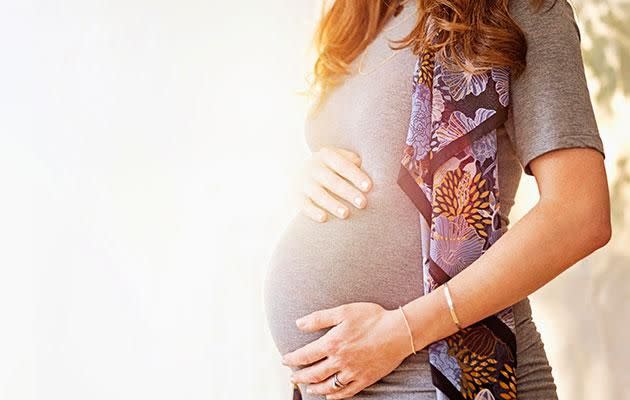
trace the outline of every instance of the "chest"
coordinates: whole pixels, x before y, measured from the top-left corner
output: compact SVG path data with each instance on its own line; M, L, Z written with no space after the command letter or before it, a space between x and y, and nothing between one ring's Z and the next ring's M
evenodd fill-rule
M315 150L326 144L349 148L361 152L382 153L394 152L397 158L403 146L409 121L411 106L412 76L417 56L408 48L393 50L389 47L391 39L400 39L414 28L416 21L416 11L408 5L400 16L400 20L393 19L385 28L350 65L351 74L345 77L344 82L331 91L317 113L309 116L305 122L305 132L306 140L311 149Z

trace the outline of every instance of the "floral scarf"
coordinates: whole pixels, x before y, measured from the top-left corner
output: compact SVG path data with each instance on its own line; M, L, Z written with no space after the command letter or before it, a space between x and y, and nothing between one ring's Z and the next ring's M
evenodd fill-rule
M412 108L409 127L398 180L399 185L419 210L423 248L422 259L425 293L434 290L471 264L499 239L505 229L499 215L500 211L496 129L506 121L509 98L510 72L509 68L495 68L484 73L471 74L463 70L448 69L440 63L434 53L426 49L421 52L415 66L412 89ZM483 399L516 399L516 346L514 317L511 306L428 346L431 373L438 400Z

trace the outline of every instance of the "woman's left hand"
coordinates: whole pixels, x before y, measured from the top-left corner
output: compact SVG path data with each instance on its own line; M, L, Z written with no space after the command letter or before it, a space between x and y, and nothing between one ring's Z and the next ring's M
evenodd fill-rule
M398 309L387 310L378 304L366 302L355 302L328 309L318 310L299 319L295 322L301 330L311 332L333 326L326 334L314 341L294 351L284 355L283 364L290 366L314 364L294 372L291 379L295 383L307 383L311 393L325 395L327 399L342 399L352 396L391 372L412 352L410 339L402 313ZM340 389L332 385L334 373L338 373L338 380L346 386Z

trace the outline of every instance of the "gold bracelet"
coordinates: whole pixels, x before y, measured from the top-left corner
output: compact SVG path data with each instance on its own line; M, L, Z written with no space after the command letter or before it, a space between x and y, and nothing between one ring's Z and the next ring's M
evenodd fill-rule
M449 308L452 319L456 325L458 329L459 330L463 329L455 312L455 311L451 295L448 286L448 282L446 282L442 285L444 286L444 291Z
M413 354L416 354L416 352L414 344L413 337L410 326L407 319L405 314L402 308L402 306L399 306L399 308L402 314L409 333L411 344L411 346Z

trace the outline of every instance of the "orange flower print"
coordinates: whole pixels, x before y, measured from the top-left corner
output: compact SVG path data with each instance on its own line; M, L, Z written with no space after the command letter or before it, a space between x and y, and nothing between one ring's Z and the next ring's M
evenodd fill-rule
M432 89L433 82L434 66L434 57L435 55L433 51L426 48L422 50L420 57L420 65L417 78L419 84L423 84Z
M504 364L504 368L499 372L506 378L507 382L501 381L500 380L499 384L504 391L499 396L503 399L509 400L512 399L516 399L516 380L514 370L509 364Z
M451 221L459 215L462 215L481 237L487 237L486 227L492 223L491 210L489 199L490 192L487 188L486 179L481 179L481 173L477 173L473 176L467 171L466 172L459 168L447 171L442 180L434 189L433 211L435 216L444 215Z

